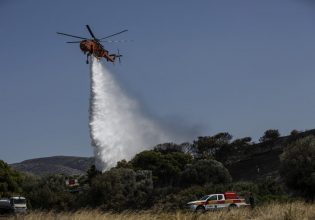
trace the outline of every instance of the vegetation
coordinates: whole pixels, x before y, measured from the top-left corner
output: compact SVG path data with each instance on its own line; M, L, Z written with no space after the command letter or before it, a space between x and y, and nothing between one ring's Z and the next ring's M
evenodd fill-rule
M198 140L194 141L193 144L193 148L198 158L205 159L213 158L217 156L218 152L222 153L222 151L224 152L228 147L229 149L229 144L232 139L232 135L226 132L222 132L213 136L199 137L198 136Z
M39 178L29 177L23 184L23 191L24 191L23 195L28 199L29 205L32 209L39 209L50 210L52 207L57 210L69 210L75 203L75 197L67 188L65 183L66 177L61 175L50 175L52 176L47 176L43 178Z
M132 167L136 170L148 170L152 171L154 185L155 187L172 186L179 184L178 181L180 177L181 173L184 169L186 165L191 163L192 159L191 155L180 152L171 152L163 153L156 151L153 150L149 151L144 151L136 155L130 162Z
M23 177L21 174L14 170L9 167L8 164L1 160L0 161L0 197L3 197L8 196L14 193L22 193L23 189L22 191L21 185L23 181Z
M309 136L302 139L297 140L285 148L284 152L281 157L282 164L280 170L281 175L284 179L287 186L293 190L297 192L302 196L309 200L313 201L315 197L315 136Z
M166 219L175 220L179 220L183 219L188 220L209 220L207 219L216 220L245 220L249 219L254 220L290 220L311 219L315 219L315 206L311 204L307 204L300 202L295 202L293 203L286 203L282 204L274 203L263 205L252 210L248 208L239 209L235 209L228 212L225 210L213 212L209 212L202 214L197 214L189 212L176 211L170 212L155 212L151 211L114 213L110 212L105 213L100 210L81 210L74 212L61 213L49 212L48 213L42 212L33 212L27 215L21 217L21 219L28 220L41 219L52 220L57 219L64 220L62 219L73 220L77 219L112 220L120 219L133 220L145 220L149 219L156 220L162 220ZM16 219L16 217L12 217L11 219Z
M228 183L232 181L232 179L227 169L219 162L215 160L199 160L194 162L194 163L187 165L181 175L181 186L185 186L200 185L202 186L206 184L224 184Z
M0 161L0 196L22 195L27 197L29 208L33 210L59 211L69 211L73 212L83 209L96 209L104 211L113 211L123 212L127 210L150 210L149 214L144 212L139 218L150 214L150 212L183 210L188 201L195 200L206 194L216 192L235 191L247 199L249 192L254 194L259 208L265 204L277 201L282 203L291 202L302 198L306 201L314 200L315 190L315 136L306 135L301 132L292 132L291 136L284 138L279 142L279 132L275 130L267 130L261 139L262 143L256 144L248 137L232 140L232 135L222 132L212 136L200 137L192 143L177 144L169 143L157 145L154 149L141 152L129 161L123 160L118 162L117 166L103 173L98 172L93 165L84 176L69 177L62 175L49 175L41 178L21 173L11 169L5 162ZM284 149L281 158L280 177L278 172L265 175L258 175L245 181L237 181L233 180L226 166L231 167L235 163L240 160L252 157L255 153L270 152L266 146L274 146L275 141L279 149ZM79 180L79 184L73 187L67 186L65 183L68 178L74 178ZM73 215L89 215L98 216L100 212L79 211ZM244 219L251 215L244 210L236 213ZM180 213L178 215L188 219L194 216ZM49 219L50 214L40 213ZM115 214L107 214L108 218L112 218Z
M89 189L87 195L88 196L87 200L89 206L95 207L99 207L106 210L113 210L120 211L130 209L140 209L146 207L149 202L149 196L153 190L152 173L151 171L135 171L131 169L125 168L116 168L118 169L113 169L101 175L96 176L92 181Z
M268 129L270 130L266 130L263 136L259 139L261 143L262 142L268 142L273 141L280 137L280 134L278 130L276 129Z

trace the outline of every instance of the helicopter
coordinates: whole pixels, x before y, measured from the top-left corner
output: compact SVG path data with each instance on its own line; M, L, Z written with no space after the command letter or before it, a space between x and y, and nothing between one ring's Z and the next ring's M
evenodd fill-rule
M124 42L122 41L112 41L104 40L109 38L125 32L129 30L123 30L119 32L110 35L102 38L96 38L88 24L86 27L92 38L93 39L84 38L86 37L81 37L64 33L58 32L56 33L58 34L67 36L75 38L82 39L81 41L69 41L65 43L80 43L80 49L84 52L82 53L87 54L87 58L86 62L88 65L89 61L89 57L92 55L98 59L99 60L103 57L109 62L115 63L117 57L120 63L121 62L120 58L123 56L119 53L119 50L117 50L117 54L109 54L109 51L105 49L101 43L102 42Z

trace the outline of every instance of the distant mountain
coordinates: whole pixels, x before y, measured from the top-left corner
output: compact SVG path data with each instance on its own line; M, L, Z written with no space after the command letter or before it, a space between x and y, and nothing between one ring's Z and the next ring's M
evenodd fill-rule
M54 156L52 157L48 157L26 160L19 163L10 164L11 167L18 171L30 173L35 175L42 176L52 174L77 175L85 174L88 169L94 164L94 157L84 157L62 156Z

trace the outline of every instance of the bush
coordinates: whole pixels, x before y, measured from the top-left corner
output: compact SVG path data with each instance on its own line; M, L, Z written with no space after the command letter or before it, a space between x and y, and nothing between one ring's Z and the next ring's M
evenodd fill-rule
M304 138L297 140L291 144L286 148L281 156L281 162L280 173L284 180L286 184L290 189L294 190L308 200L314 200L315 194L315 136L309 136Z
M51 175L41 178L41 179L30 176L27 178L23 185L23 189L26 197L32 208L35 209L53 210L62 211L70 210L72 208L75 201L75 196L69 192L65 184L65 176L59 175Z
M244 182L238 182L234 183L229 186L229 190L237 192L239 195L244 197L247 196L250 192L254 194L255 195L257 195L259 191L258 192L258 188L257 184L256 184L252 182L246 182L242 181Z
M22 189L21 187L23 180L23 175L16 171L12 169L11 168L8 164L1 160L0 161L0 197L8 197L12 195L13 194L20 194L22 193Z
M278 180L277 181L274 177L268 176L258 182L258 188L259 192L257 192L261 195L269 195L267 194L274 195L284 195L285 193L283 185L283 183Z
M203 196L206 195L206 191L204 187L200 186L194 186L187 188L178 192L169 194L157 201L154 206L153 209L160 211L173 211L179 209L184 209L186 204L191 201L196 200L197 200Z
M190 163L192 159L191 155L180 152L163 153L155 151L143 151L135 156L131 161L132 167L136 170L151 170L153 176L154 186L157 187L171 186L176 185L179 180L180 175L181 171L185 168L186 164Z
M215 160L199 160L190 165L187 165L184 171L182 172L181 177L181 186L203 185L207 183L218 184L218 183L222 184L231 182L232 179L227 169L219 162Z
M121 211L127 209L138 209L147 207L149 196L153 188L152 175L150 171L135 171L131 169L119 168L114 168L109 171L97 176L92 180L90 190L88 194L89 196L89 203L94 207L100 207L106 210L110 210Z

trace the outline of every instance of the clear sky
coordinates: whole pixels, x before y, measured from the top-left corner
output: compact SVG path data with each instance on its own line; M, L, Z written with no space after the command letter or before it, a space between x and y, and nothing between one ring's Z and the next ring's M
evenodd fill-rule
M56 0L52 1L36 0L0 0L0 158L10 163L32 158L57 155L92 156L88 127L89 87L89 66L85 64L85 58L77 45L64 43L72 38L57 35L56 31L89 37L84 25L89 24L98 38L126 29L130 31L112 39L129 39L134 41L129 43L109 44L104 46L114 52L119 48L124 57L122 65L108 65L125 91L141 103L144 109L154 117L189 128L197 127L201 135L212 135L221 131L230 132L235 138L249 136L257 140L267 128L279 129L281 134L286 135L293 129L303 130L315 128L315 4L310 0L205 0L195 1L179 0L85 1L81 0L71 1Z

